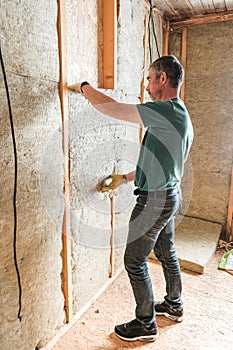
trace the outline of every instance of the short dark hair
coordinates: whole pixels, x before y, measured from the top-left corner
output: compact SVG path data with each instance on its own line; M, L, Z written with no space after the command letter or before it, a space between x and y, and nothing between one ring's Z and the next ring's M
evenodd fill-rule
M169 83L172 88L177 88L182 84L184 76L184 70L181 64L177 58L173 55L169 55L167 56L163 56L155 60L150 66L150 68L153 68L155 72L156 76L156 78L159 78L162 72L166 73L169 80Z

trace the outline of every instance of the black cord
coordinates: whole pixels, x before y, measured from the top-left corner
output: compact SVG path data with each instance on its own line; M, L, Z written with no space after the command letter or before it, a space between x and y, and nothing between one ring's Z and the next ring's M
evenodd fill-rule
M153 18L153 9L152 0L149 0L150 6L150 10L148 22L148 41L149 49L150 59L150 63L152 63L152 55L151 38L151 33L150 35L151 27L151 23L152 25L153 34L156 45L157 52L159 59L160 57L160 55L158 45L157 37L155 29L155 26Z
M150 24L151 12L150 10L148 21L148 41L149 49L150 61L150 65L152 62L152 51L151 44L150 29Z
M3 58L2 56L1 45L0 47L0 58L2 71L4 79L5 87L7 98L8 106L10 121L12 138L14 154L15 173L14 174L14 192L13 197L14 219L14 239L13 243L14 257L14 261L17 277L19 293L19 302L18 319L21 321L22 293L21 281L20 276L17 259L17 247L16 249L17 241L17 207L16 203L17 187L17 152L15 136L14 129L13 119L11 105L9 92L6 75Z
M157 52L159 59L160 57L160 55L158 46L157 35L156 34L154 22L153 15L151 16L152 20L152 25L153 33L156 45Z

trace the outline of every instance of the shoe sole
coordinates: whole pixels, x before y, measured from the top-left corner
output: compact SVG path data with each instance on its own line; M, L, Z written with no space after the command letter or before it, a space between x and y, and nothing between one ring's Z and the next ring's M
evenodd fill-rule
M133 338L126 338L120 335L115 332L117 336L123 340L131 342L137 341L146 342L154 342L158 337L158 333L155 335L142 336L138 336Z
M182 322L183 320L183 316L178 316L169 314L165 312L156 312L156 315L159 316L165 316L165 317L177 322Z

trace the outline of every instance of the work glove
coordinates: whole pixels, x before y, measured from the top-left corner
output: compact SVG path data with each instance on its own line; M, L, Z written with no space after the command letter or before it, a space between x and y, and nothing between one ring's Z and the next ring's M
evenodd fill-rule
M97 190L102 191L100 192L105 192L116 189L119 186L124 183L127 183L127 179L125 174L115 174L113 173L101 181L97 186Z
M86 81L78 83L68 86L68 89L78 93L83 93L82 88L84 85L91 85Z

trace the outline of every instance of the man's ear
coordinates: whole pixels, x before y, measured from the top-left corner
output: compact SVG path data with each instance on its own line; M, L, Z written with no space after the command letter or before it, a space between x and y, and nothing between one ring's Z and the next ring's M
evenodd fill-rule
M168 79L167 76L166 72L161 72L161 73L160 77L162 84L166 84Z

